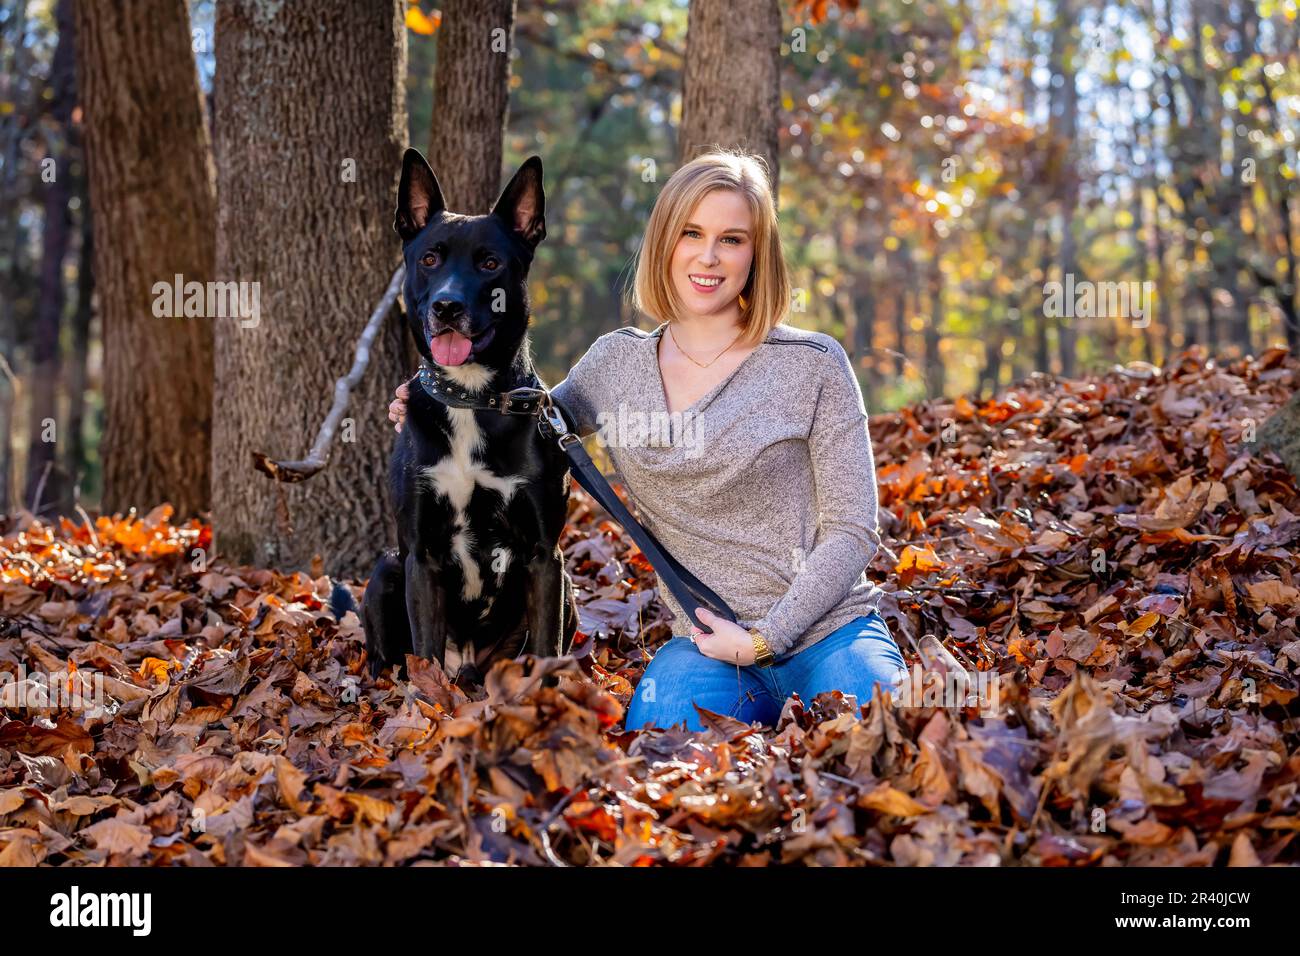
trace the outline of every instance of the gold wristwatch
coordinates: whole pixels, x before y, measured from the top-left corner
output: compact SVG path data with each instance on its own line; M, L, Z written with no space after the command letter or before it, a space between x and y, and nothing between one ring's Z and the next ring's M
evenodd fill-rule
M763 634L755 627L749 627L748 632L751 636L755 652L755 666L766 667L775 663L775 658Z

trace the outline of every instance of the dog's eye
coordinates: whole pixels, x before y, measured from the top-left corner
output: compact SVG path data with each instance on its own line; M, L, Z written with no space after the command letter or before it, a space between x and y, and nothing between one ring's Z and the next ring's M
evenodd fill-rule
M438 256L436 252L432 251L428 251L421 257L420 262L423 266L432 267L436 265L438 260Z
M489 271L494 271L499 267L500 263L495 257L490 256L481 263L483 268Z

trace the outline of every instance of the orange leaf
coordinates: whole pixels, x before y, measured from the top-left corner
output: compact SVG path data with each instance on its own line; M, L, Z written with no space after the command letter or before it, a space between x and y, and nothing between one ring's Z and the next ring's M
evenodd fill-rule
M440 22L440 13L435 13L432 19L421 11L417 5L406 8L405 22L408 29L417 34L424 35L431 35L435 33Z
M922 815L931 811L927 808L905 793L896 789L885 782L857 800L858 806L892 816L909 817Z
M910 544L904 547L895 569L895 573L902 573L906 571L927 572L942 569L945 565L937 556L930 545L920 548Z
M1121 628L1126 634L1140 636L1144 634L1148 631L1160 621L1161 617L1159 613L1153 611L1144 614L1132 622L1121 626Z
M141 663L137 671L143 677L155 681L163 681L167 679L171 666L169 662L155 657L146 657Z

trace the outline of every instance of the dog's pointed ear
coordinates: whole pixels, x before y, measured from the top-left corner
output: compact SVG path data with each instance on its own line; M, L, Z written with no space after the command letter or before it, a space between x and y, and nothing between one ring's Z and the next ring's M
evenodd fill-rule
M417 149L408 148L404 156L394 228L405 243L411 241L425 226L431 217L445 208L444 198L435 174L423 156Z
M533 154L520 166L497 200L492 212L504 221L517 234L534 249L545 238L543 172L541 158Z

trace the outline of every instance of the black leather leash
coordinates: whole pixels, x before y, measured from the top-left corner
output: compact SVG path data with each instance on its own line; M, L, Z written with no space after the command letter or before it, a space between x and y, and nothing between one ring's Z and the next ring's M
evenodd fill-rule
M483 410L497 410L500 414L538 415L538 429L544 440L555 440L568 459L571 472L580 485L605 508L633 539L658 573L680 606L703 632L712 634L712 629L698 618L697 611L702 606L734 624L738 617L726 602L667 552L653 534L636 520L599 471L583 446L580 437L569 430L556 401L536 377L532 376L535 386L523 386L503 392L489 393L484 401L476 398L470 389L447 382L428 366L421 366L418 382L430 396L450 406Z

